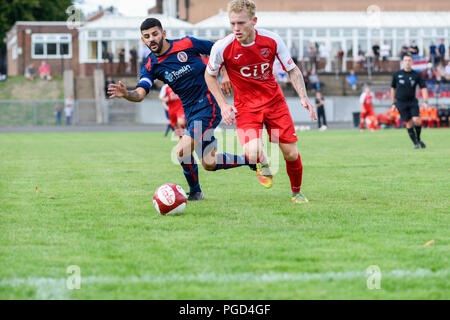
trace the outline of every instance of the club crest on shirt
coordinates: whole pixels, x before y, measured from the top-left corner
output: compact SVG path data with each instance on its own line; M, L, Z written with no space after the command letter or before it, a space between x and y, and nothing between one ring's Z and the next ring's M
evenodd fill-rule
M269 48L262 48L260 51L261 55L265 58L268 58L270 53L270 52Z
M188 58L186 53L184 51L180 51L179 53L178 51L177 58L180 62L186 62Z

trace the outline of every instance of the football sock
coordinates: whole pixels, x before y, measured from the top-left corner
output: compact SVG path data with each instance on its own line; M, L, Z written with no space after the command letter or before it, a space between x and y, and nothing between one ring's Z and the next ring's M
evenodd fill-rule
M423 127L419 126L415 126L415 130L417 138L418 141L422 140L420 139L421 129Z
M194 156L193 158L192 154L183 158L179 159L179 161L183 169L183 172L190 188L190 193L197 192L201 192L200 184L199 183L198 170L198 166L195 161Z
M360 122L360 129L363 130L364 130L364 122Z
M224 169L224 170L232 168L239 167L244 165L248 165L249 163L245 155L237 155L226 153L219 153L221 154L217 154L217 162L214 171Z
M286 162L286 168L291 184L291 189L293 193L297 193L300 192L302 181L302 175L303 169L300 154L298 154L298 156L296 160L291 161L285 160Z
M417 144L418 143L416 135L414 131L414 128L408 128L407 131L408 129L408 133L410 137L414 144Z

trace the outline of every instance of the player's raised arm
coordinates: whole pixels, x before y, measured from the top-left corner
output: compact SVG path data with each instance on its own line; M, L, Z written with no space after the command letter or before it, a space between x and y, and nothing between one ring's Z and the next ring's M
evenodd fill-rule
M317 116L310 102L309 102L306 89L303 76L301 72L297 66L296 66L288 72L290 80L293 86L300 98L301 105L306 108L309 112L310 114L310 118L313 120L317 120Z
M119 84L110 84L108 87L108 94L110 97L110 99L117 98L123 98L129 101L135 102L139 102L143 100L147 93L145 89L141 87L138 87L134 90L129 91L124 84L120 81L119 80Z

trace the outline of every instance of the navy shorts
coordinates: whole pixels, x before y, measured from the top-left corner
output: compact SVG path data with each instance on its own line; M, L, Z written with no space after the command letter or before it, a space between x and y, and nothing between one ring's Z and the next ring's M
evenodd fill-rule
M200 159L203 158L203 154L208 154L214 147L214 151L217 146L217 142L214 136L214 129L218 126L222 119L220 109L216 103L213 104L201 109L200 110L189 115L187 119L186 128L184 134L194 138L196 144L195 151Z

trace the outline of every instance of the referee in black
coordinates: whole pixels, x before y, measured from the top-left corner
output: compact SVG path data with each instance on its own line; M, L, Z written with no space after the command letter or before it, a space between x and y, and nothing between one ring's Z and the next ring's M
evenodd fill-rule
M405 55L402 61L403 65L403 69L394 73L391 86L392 109L398 108L402 120L406 122L406 126L409 135L414 144L414 149L424 148L426 147L425 143L420 139L421 129L421 122L418 101L416 98L416 87L418 84L421 89L423 100L423 105L427 108L428 93L425 82L419 73L412 70L412 57L409 55Z

